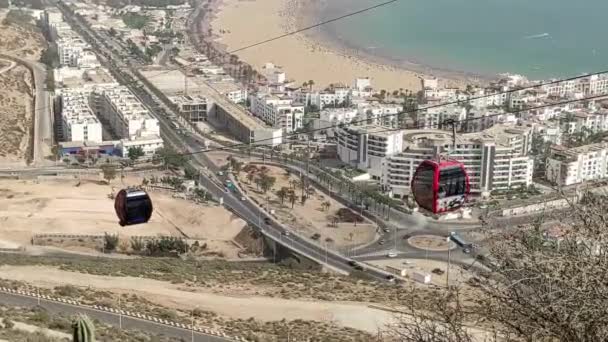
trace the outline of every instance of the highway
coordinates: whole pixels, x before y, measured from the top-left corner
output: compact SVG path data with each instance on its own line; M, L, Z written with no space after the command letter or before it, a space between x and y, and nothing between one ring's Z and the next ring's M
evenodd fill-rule
M170 336L184 340L203 342L228 342L234 340L200 333L189 330L122 315L122 318L117 314L85 307L78 306L40 299L39 305L52 313L61 313L69 315L74 315L80 313L86 314L90 317L112 326L119 327L122 319L122 328L127 329L139 330L147 333L151 333L157 336ZM34 307L38 305L38 298L15 294L11 294L0 292L0 303L11 306Z
M265 213L253 203L241 200L241 194L237 193L226 192L222 184L226 178L216 176L218 169L207 157L204 153L192 154L191 162L201 173L200 183L216 198L222 198L224 206L233 211L243 218L250 224L258 228L264 234L278 243L304 256L342 272L351 272L352 268L349 264L351 259L327 249L306 237L300 236L293 232L287 236L284 232L290 229L273 220L269 225L264 224ZM82 34L83 38L89 42L99 55L101 62L107 65L113 72L118 81L129 87L140 100L159 121L162 137L167 145L172 145L176 150L184 152L196 152L206 149L200 140L190 134L184 135L176 133L171 117L179 117L179 115L166 105L156 92L145 84L132 81L140 78L136 68L141 67L136 60L128 58L128 66L124 61L124 57L128 56L128 52L120 50L120 46L108 40L108 36L104 35L103 39L86 25L72 16L69 21L73 28ZM388 273L371 267L364 270L367 274L376 279L385 279ZM418 222L418 218L412 217L406 222L399 221L398 225L405 227L414 226L420 230L426 227ZM226 104L229 108L235 106L226 99L221 102ZM63 11L67 10L60 6Z

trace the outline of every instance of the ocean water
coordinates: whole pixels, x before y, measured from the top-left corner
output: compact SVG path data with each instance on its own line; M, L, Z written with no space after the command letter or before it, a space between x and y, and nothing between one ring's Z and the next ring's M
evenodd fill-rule
M325 34L341 41L348 46L400 63L408 61L433 68L486 75L493 75L506 72L523 74L531 78L563 77L608 69L608 0L400 0L393 4L330 24L322 28ZM318 13L321 20L337 16L378 3L383 0L322 0L324 8Z

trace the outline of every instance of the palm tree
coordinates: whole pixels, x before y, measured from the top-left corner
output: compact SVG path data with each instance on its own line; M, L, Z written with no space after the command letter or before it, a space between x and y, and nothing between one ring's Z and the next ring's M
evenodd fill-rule
M281 204L284 204L284 201L287 196L288 196L289 190L287 187L282 187L281 189L277 191L277 195L281 201Z
M304 88L308 86L308 81L307 83L306 81L302 83L302 88Z
M310 91L312 91L312 87L314 86L315 82L312 80L310 80L309 79L308 84Z
M293 209L296 201L297 199L297 197L294 191L293 190L289 192L288 197L289 200L291 204L291 208Z

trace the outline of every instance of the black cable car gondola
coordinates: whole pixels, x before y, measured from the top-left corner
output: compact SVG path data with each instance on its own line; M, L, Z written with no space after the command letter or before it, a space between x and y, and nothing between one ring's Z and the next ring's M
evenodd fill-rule
M446 161L438 162L430 160L426 160L421 163L416 170L412 179L412 193L419 206L428 210L434 213L439 213L457 209L463 205L470 192L469 178L462 163L455 161Z
M116 195L115 202L115 210L121 226L138 224L148 222L153 212L153 208L151 200L149 196L145 191L137 189L123 189Z

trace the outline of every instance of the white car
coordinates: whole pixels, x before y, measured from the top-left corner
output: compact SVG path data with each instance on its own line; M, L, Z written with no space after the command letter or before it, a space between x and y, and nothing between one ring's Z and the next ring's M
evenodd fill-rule
M389 252L387 255L388 258L394 258L398 256L399 255L395 252Z
M241 201L246 201L246 197L245 196L241 196Z

